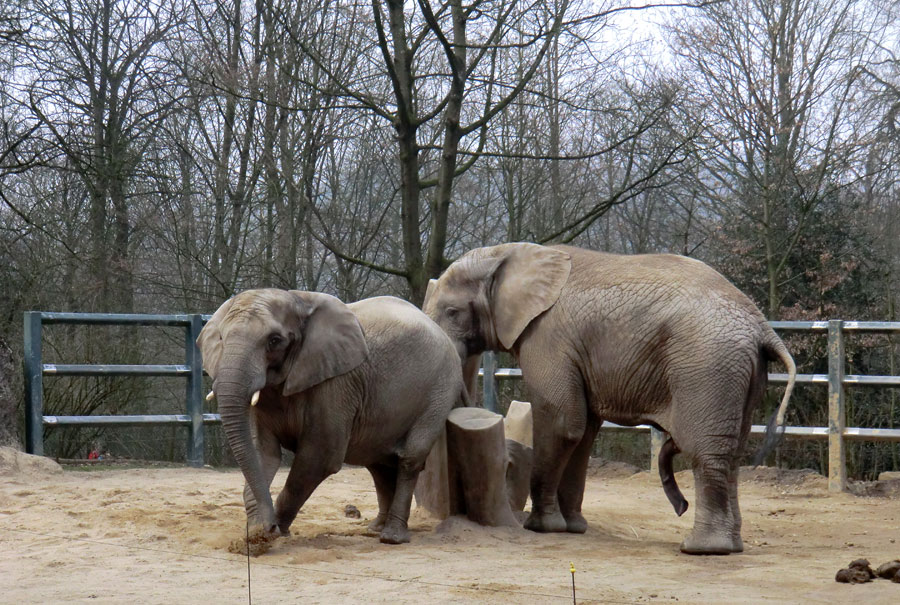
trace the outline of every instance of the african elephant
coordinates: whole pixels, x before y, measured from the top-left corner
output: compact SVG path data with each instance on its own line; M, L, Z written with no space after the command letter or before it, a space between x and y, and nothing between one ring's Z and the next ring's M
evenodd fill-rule
M788 369L789 381L777 419L781 425L796 373L792 357L753 302L702 261L666 254L622 256L569 247L514 243L471 250L429 285L424 311L452 337L461 356L465 383L473 388L480 354L486 350L511 352L517 359L532 400L534 416L534 463L531 482L532 510L525 527L535 531L584 532L588 526L581 512L588 458L602 421L626 425L649 424L670 433L659 457L667 495L679 514L687 507L671 472L671 457L680 450L691 459L698 500L693 529L680 546L685 553L724 554L743 551L737 491L738 456L751 427L751 413L765 394L768 360L780 360Z
M456 349L447 335L415 306L393 297L373 298L347 305L331 295L310 292L264 289L244 291L222 304L197 338L206 371L210 374L227 440L246 480L244 497L249 524L261 524L265 531L287 533L301 506L324 479L339 470L344 462L367 467L374 480L380 512L369 528L380 533L381 542L397 544L410 541L407 524L416 478L451 409L466 396ZM287 478L274 507L269 489L280 462L282 447L296 453Z

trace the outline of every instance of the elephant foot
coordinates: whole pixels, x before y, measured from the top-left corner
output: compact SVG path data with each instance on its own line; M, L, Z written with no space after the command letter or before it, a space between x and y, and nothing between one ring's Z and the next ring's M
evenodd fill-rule
M376 533L381 533L385 526L386 520L384 516L380 515L369 524L367 528L369 532Z
M275 523L268 524L264 524L257 521L248 521L248 533L252 535L267 535L273 538L273 539L280 536L289 536L290 534L287 528L283 529Z
M401 544L410 542L411 535L408 529L405 525L396 524L392 526L388 525L385 526L380 535L380 542L387 544Z
M565 516L566 526L566 531L569 533L574 533L581 534L585 533L588 527L588 524L586 520L580 512L573 512Z
M541 533L562 532L568 531L568 525L566 520L560 512L548 514L542 514L533 510L524 524L525 529Z
M708 535L696 537L693 533L684 539L680 546L680 551L687 554L704 555L724 555L743 551L743 546L742 542L737 545L731 536L724 536Z

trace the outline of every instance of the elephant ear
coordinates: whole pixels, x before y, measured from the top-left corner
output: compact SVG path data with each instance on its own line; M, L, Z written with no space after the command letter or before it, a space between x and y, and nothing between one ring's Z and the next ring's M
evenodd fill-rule
M204 368L211 378L215 379L219 362L221 358L223 347L221 329L222 323L233 303L234 298L230 298L221 305L202 329L197 339L197 344L201 352L202 363Z
M566 252L532 243L514 243L497 246L501 261L494 274L491 297L495 328L498 339L504 348L511 349L518 338L532 320L555 304L569 276L571 268L571 257Z
M285 395L301 392L334 377L347 373L362 364L368 356L368 349L362 328L355 314L340 300L327 294L298 291L290 291L296 298L301 317L305 317L302 342L287 361L288 367L283 391Z

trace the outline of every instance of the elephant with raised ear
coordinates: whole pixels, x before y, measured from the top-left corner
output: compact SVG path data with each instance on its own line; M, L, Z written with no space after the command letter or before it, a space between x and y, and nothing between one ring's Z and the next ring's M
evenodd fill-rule
M393 297L378 297L347 305L329 295L310 292L263 289L244 291L221 305L197 338L205 368L211 377L227 440L245 478L244 500L249 524L286 534L302 505L323 479L339 470L344 462L367 467L374 480L380 512L369 528L379 532L382 543L409 542L407 523L416 479L452 408L466 396L456 350L450 338L415 306ZM281 460L282 447L296 453L286 481L274 506L269 488Z
M587 524L581 512L588 458L603 420L625 425L649 424L670 433L661 453L660 468L666 493L679 515L688 507L672 475L672 456L679 451L688 456L693 466L697 502L693 529L680 546L685 553L724 554L743 551L737 491L738 458L751 426L751 413L763 397L767 379L767 360L779 360L788 368L789 382L777 416L781 425L796 373L793 359L752 301L704 262L673 255L616 255L569 247L514 243L472 250L451 265L430 287L423 310L451 336L461 357L465 383L473 388L480 354L487 350L512 352L517 359L532 401L534 417L534 464L531 483L532 509L525 527L537 531L585 532Z

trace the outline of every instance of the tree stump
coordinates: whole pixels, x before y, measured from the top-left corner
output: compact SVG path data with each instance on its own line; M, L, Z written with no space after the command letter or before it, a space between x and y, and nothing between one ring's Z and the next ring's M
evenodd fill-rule
M461 486L466 516L471 520L482 525L493 526L518 526L519 522L512 513L507 492L506 475L508 461L502 416L481 408L470 407L453 409L447 420L447 448L448 458L456 469Z
M510 404L504 422L507 456L509 461L506 473L507 492L511 509L516 513L524 510L530 491L530 478L533 461L533 429L532 412L530 403L513 400Z
M513 513L524 509L529 493L532 462L532 424L530 404L513 401L506 418L478 407L459 408L451 412L444 430L433 447L420 474L415 491L416 503L443 520L452 515L464 514L471 520L484 525L519 525Z
M440 519L444 519L452 515L462 514L465 508L455 467L448 458L447 443L447 432L445 427L427 457L425 465L418 478L414 493L417 505L424 508Z
M506 416L504 420L505 434L507 440L512 440L517 442L528 448L533 448L533 425L531 403L514 400L509 405Z

